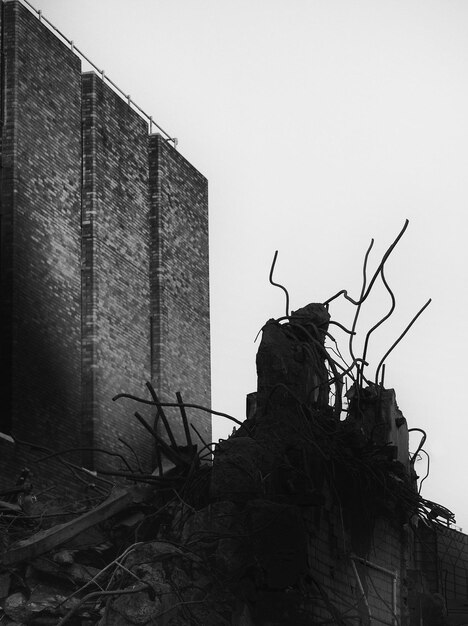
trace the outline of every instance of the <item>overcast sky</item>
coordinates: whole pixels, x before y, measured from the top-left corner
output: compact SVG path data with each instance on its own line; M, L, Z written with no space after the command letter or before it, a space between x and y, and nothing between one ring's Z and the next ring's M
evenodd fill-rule
M323 301L344 287L356 298L360 290L363 256L372 236L376 241L368 264L371 271L408 218L410 226L387 264L386 276L397 298L397 311L379 330L371 344L369 374L419 308L432 296L432 303L387 361L386 386L396 388L398 402L411 427L425 428L432 471L423 486L423 495L454 510L458 524L468 531L468 503L464 497L468 472L466 405L468 284L467 280L468 132L468 2L463 0L60 0L32 0L36 6L168 132L179 139L179 151L209 179L210 201L213 408L243 418L246 393L256 389L254 337L267 319L284 315L284 294L267 282L274 251L279 250L276 279L288 288L293 309L314 301ZM389 307L388 293L378 287L365 309L360 337ZM332 317L349 326L354 308L337 302L331 305ZM215 425L216 436L225 436L232 428L218 419ZM417 464L418 473L425 475L426 460ZM413 451L419 442L418 435L411 440Z

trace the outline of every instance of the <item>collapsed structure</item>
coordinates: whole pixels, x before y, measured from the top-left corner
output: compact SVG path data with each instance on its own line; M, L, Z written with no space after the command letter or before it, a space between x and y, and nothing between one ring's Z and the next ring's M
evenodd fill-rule
M18 487L16 501L0 502L0 523L9 528L0 562L5 623L118 626L130 624L159 625L249 626L318 625L460 626L468 623L467 605L468 537L451 527L455 516L442 506L421 498L413 465L426 439L423 430L420 445L411 455L408 448L408 425L397 405L394 390L385 388L380 375L384 360L377 366L375 382L365 377L365 358L356 358L350 341L351 364L344 365L328 347L330 325L337 324L353 339L359 310L379 276L395 300L384 276L384 264L406 227L407 223L367 284L365 260L363 289L360 298L353 301L344 290L340 293L355 303L356 313L351 330L330 318L329 302L310 304L289 314L288 297L285 317L265 323L257 358L258 390L248 398L248 418L243 422L222 413L238 425L230 438L215 444L205 441L191 420L193 415L209 408L184 402L179 393L176 403L162 402L149 382L147 397L120 394L113 399L153 407L155 426L136 410L135 417L155 448L155 471L147 473L136 458L120 458L120 469L96 474L94 481L109 492L103 502L74 511L27 499ZM167 419L166 409L175 405L180 413L178 429ZM59 452L48 459L49 464L60 459ZM63 523L61 515L72 517Z
M97 74L83 74L71 41L66 45L17 0L1 0L2 83L1 298L1 376L0 453L0 595L2 624L110 626L141 625L271 626L308 624L431 626L468 624L468 537L452 528L453 513L421 497L414 466L426 438L411 455L408 448L408 425L396 403L395 391L384 387L384 355L371 381L365 374L368 337L393 312L394 296L383 275L386 261L405 229L406 224L367 284L365 257L363 290L357 300L339 292L357 307L350 335L350 363L335 358L328 345L331 299L289 313L288 291L284 317L265 323L257 360L258 390L249 396L247 420L235 422L238 429L225 441L210 443L207 199L206 181L161 135L149 135L142 117ZM392 301L390 312L367 333L363 354L357 359L352 344L359 310L377 280L382 280ZM54 487L64 483L78 485L68 499ZM147 379L147 397L138 396L143 379Z

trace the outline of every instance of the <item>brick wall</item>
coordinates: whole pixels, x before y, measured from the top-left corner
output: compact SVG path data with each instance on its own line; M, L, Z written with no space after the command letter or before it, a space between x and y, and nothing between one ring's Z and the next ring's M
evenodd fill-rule
M468 599L468 536L455 530L439 528L437 532L437 555L438 559L439 573L441 580L441 590L448 603L452 600L459 599L463 599L466 603Z
M150 364L149 249L148 174L147 155L147 127L143 119L93 73L83 74L83 217L83 408L89 439L97 448L119 447L117 437L121 437L138 450L144 463L150 461L151 438L136 421L132 414L134 409L128 401L112 402L112 397L119 392L142 395L145 381L151 379ZM103 464L106 458L101 456L98 463Z
M175 393L180 390L184 401L210 407L210 348L208 242L208 204L206 179L170 145L158 134L149 137L149 158L151 229L151 303L152 329L152 367L153 379L162 399L168 402L176 402ZM208 414L189 409L189 419L195 423L205 440L211 441L211 419ZM177 434L180 441L184 441L180 418L177 411L168 409L177 427Z
M137 451L146 469L152 469L152 439L132 415L137 406L127 399L114 404L111 397L120 392L147 396L145 381L152 380L163 399L174 400L176 391L181 391L185 401L210 406L207 180L174 149L156 135L148 140L147 123L94 73L82 75L80 59L18 0L0 1L2 12L2 174L0 235L1 269L0 351L2 362L0 431L58 450L74 447L101 447L131 453L117 438L121 437ZM0 483L10 484L23 465L34 463L34 455L0 437ZM81 465L109 465L110 457L85 450L67 458ZM209 414L190 411L189 417L208 441L212 439ZM58 463L35 464L36 475L55 478L66 475ZM179 411L167 411L179 425L175 429L181 441L181 425ZM151 422L155 411L142 410Z
M17 437L63 448L76 446L80 436L80 217L81 153L80 106L80 61L21 4L9 1L2 4L2 79L3 93L1 224L1 292L2 366L1 431L14 431ZM13 472L27 460L18 452L3 440L0 444L0 475Z
M308 544L308 562L316 593L310 608L311 616L319 620L324 620L339 616L347 619L346 623L355 624L393 624L393 608L395 603L398 623L407 624L405 610L407 593L406 584L407 544L405 535L401 528L384 518L378 518L373 528L369 528L364 517L360 518L362 535L356 542L356 531L350 532L349 527L343 524L342 511L330 500L317 517L306 516L309 539Z
M441 525L430 527L419 523L416 534L415 566L420 575L420 591L439 599L445 606L449 616L457 616L458 623L468 621L468 536L452 528L445 528Z

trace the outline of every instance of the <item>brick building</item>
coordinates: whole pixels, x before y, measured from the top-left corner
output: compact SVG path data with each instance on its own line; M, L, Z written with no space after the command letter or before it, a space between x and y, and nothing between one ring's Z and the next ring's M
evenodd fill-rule
M210 406L210 368L207 181L162 135L148 133L148 123L100 77L92 72L82 74L80 57L18 0L1 1L1 318L0 481L15 476L34 454L28 446L14 445L10 436L52 449L87 448L66 457L90 469L110 458L90 448L124 449L119 437L136 450L146 467L151 465L151 438L131 416L137 407L129 400L113 403L112 396L121 392L145 397L145 382L151 380L161 399L173 403L178 390L185 401ZM208 413L190 414L203 436L210 441L211 423ZM42 481L46 477L38 464L36 472ZM49 471L59 471L53 463Z

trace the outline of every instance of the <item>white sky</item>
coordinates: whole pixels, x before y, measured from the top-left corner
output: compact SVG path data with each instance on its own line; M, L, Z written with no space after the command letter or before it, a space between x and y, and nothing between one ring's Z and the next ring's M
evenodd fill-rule
M372 341L370 372L427 298L434 301L387 361L386 386L395 387L399 404L411 427L425 428L429 436L425 447L431 458L431 472L423 487L423 495L454 510L458 524L468 531L468 505L464 491L468 470L466 409L465 402L468 290L467 280L468 132L468 2L463 0L123 0L32 0L38 8L164 128L180 140L179 149L209 180L210 204L213 407L243 418L246 393L256 389L254 336L267 319L284 315L284 294L267 282L274 250L280 250L275 277L289 289L293 309L314 301L323 301L344 287L356 298L360 289L363 256L372 236L377 240L370 261L371 271L408 218L411 224L387 265L386 275L397 297L397 310ZM389 298L382 289L376 289L362 328L365 332L389 307ZM349 326L354 309L336 302L331 308L332 317ZM216 423L216 436L225 436L232 428L220 419ZM425 461L416 468L424 476ZM419 441L417 434L412 441L413 451Z

